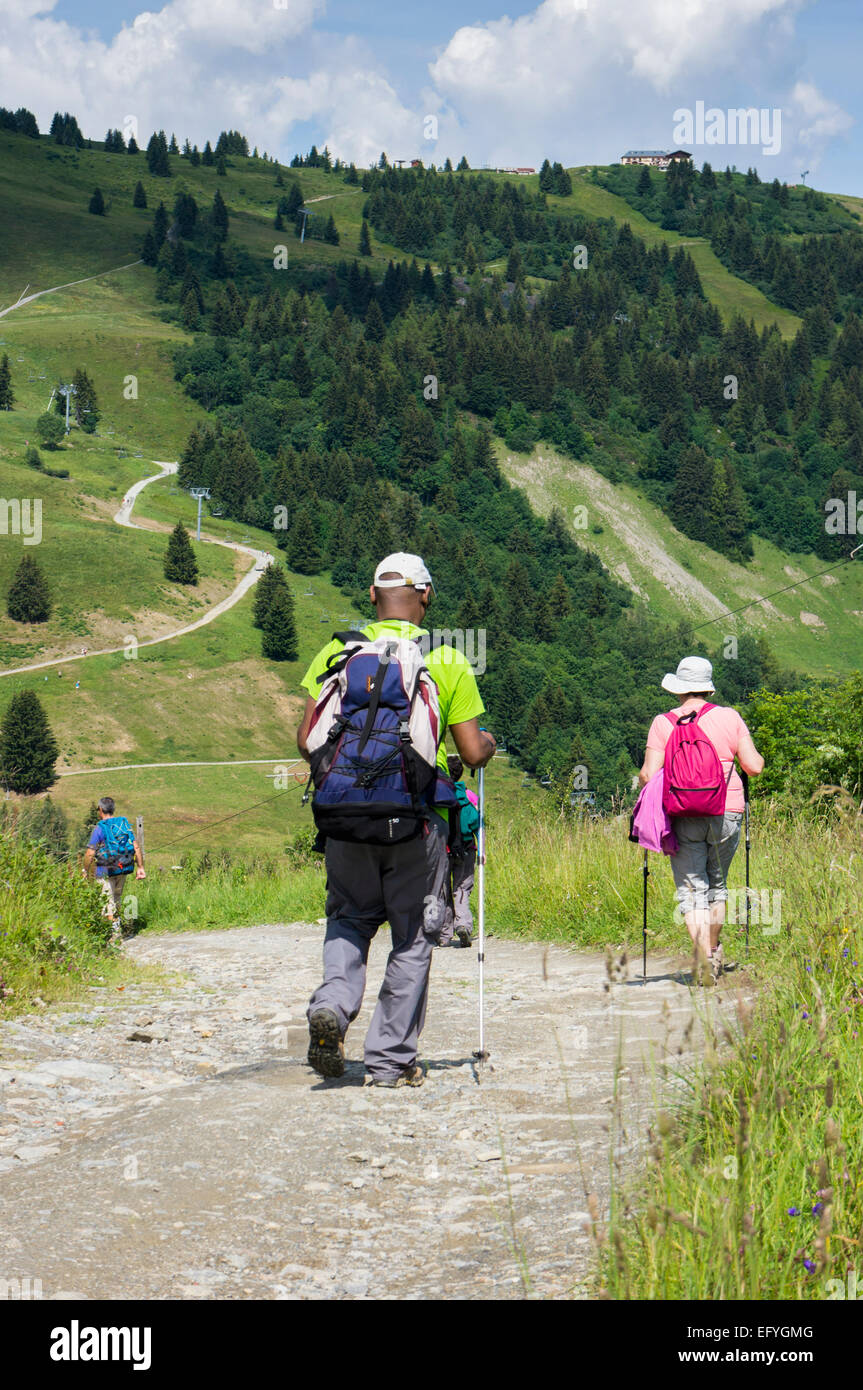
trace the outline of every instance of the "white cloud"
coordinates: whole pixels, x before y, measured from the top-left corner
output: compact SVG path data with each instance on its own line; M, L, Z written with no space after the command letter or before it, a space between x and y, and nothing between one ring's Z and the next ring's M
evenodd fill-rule
M253 144L284 157L316 136L292 134L300 124L309 124L337 155L367 165L384 149L393 157L436 159L467 153L471 162L536 164L545 154L571 164L615 160L630 145L659 145L673 141L674 111L702 99L707 106L782 106L782 155L770 172L796 177L799 157L814 167L821 151L851 125L850 117L801 74L794 34L795 13L806 0L544 0L530 14L459 27L429 66L431 85L406 96L397 89L405 74L385 71L383 51L357 38L322 31L326 0L171 0L159 10L143 11L106 42L54 17L54 0L0 0L0 64L3 104L33 108L44 129L55 109L74 111L86 133L95 138L134 115L143 141L160 126L201 144L224 127L241 128ZM424 139L424 115L438 115L438 143Z
M261 144L271 132L261 114L271 105L276 83L301 42L312 36L315 18L322 12L324 0L286 0L282 8L266 0L172 0L158 11L142 11L107 43L52 17L53 0L0 0L0 68L3 72L3 104L33 109L44 128L55 109L73 111L87 135L100 139L108 126L121 126L127 115L134 115L145 140L153 128L164 127L202 143L245 115L248 138Z
M534 163L545 154L568 163L607 162L632 145L661 146L673 142L674 111L703 101L707 107L782 107L783 153L806 140L820 146L851 123L840 107L812 90L808 113L800 96L789 94L796 58L794 19L804 0L592 0L544 0L534 11L515 19L504 18L460 28L428 68L433 82L468 137L468 153L475 161ZM734 162L734 147L728 147L729 162Z
M797 138L800 148L809 152L806 157L811 159L814 170L820 160L826 145L832 140L848 131L854 123L854 119L836 103L822 94L811 82L801 81L795 84L791 94L792 107L795 111Z

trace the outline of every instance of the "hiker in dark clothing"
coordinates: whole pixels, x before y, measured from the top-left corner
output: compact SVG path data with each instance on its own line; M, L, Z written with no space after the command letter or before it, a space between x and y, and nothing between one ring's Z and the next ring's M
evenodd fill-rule
M339 1077L344 1071L344 1037L362 1004L370 944L382 922L389 921L392 943L377 1006L365 1043L366 1083L390 1087L421 1084L425 1076L415 1057L424 1021L432 950L442 928L448 822L431 809L419 836L390 845L326 839L327 892L323 982L313 995L309 1007L309 1064L323 1077ZM424 662L439 692L438 769L446 777L445 734L448 728L466 765L484 767L495 751L495 740L478 726L483 707L472 669L463 654L450 646L431 648ZM413 641L423 636L423 623L432 593L431 577L420 557L399 552L379 563L369 592L377 617L362 630L370 640L385 636ZM307 758L321 675L345 647L337 638L317 655L302 682L309 695L297 739L299 752Z

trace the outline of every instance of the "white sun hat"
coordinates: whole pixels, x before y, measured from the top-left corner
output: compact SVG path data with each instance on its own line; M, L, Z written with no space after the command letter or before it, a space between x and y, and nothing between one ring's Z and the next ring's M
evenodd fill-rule
M376 568L373 583L376 588L412 587L418 589L434 588L431 576L423 560L418 555L402 552L396 552L385 557ZM384 574L397 576L394 578L381 579Z
M706 658L691 656L683 659L679 664L676 673L667 673L661 683L663 689L678 695L693 692L715 693L712 676L712 665Z

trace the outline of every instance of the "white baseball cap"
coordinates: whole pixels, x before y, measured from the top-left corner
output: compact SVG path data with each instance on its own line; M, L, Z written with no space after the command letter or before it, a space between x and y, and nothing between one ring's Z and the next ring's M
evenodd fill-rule
M418 555L402 552L396 552L383 559L376 568L373 583L376 588L412 587L417 589L434 588L430 573L422 559ZM395 574L395 578L382 579L380 575Z
M712 677L712 665L706 658L691 656L684 659L679 663L676 673L666 674L661 683L662 688L674 694L683 694L694 691L699 692L715 693Z

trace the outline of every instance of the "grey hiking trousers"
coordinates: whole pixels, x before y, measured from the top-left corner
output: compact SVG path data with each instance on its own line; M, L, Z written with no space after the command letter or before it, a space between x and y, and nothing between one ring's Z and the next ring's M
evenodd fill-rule
M310 1000L308 1014L322 1007L335 1012L343 1037L362 1006L370 944L382 922L389 921L392 941L377 1005L365 1042L365 1070L377 1080L393 1080L416 1062L418 1040L424 1024L432 952L443 923L446 875L448 871L447 822L433 814L426 833L416 839L392 846L363 845L329 840L326 846L327 894L327 923L323 951L324 980Z
M465 929L473 934L473 920L470 904L470 897L474 884L477 849L467 849L463 860L452 860L449 880L445 887L446 895L444 923L441 935L441 945L451 942L455 929Z

